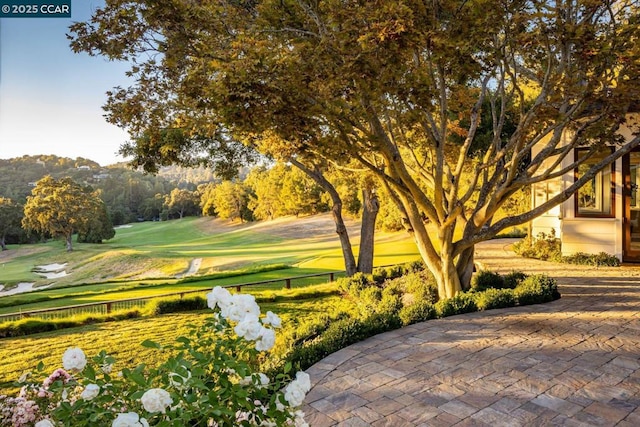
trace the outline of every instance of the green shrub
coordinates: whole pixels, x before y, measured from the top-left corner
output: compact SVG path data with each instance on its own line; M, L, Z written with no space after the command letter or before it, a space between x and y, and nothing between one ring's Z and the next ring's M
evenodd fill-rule
M418 272L411 272L399 279L403 285L406 293L412 294L415 300L425 300L434 304L438 299L438 294L437 285L435 279L431 273L427 271L420 271Z
M553 261L558 262L562 260L561 251L561 241L555 235L555 230L552 229L551 233L548 235L545 233L539 233L536 238L528 236L513 245L513 249L515 253L523 257L532 258L549 261Z
M291 336L294 347L308 341L313 340L325 331L333 321L339 320L341 319L333 319L327 315L322 314L299 324L292 332Z
M390 313L397 314L403 305L401 295L396 294L389 292L382 294L382 298L379 303L375 309L375 313Z
M358 308L362 316L366 316L373 312L376 312L382 298L382 290L376 286L371 286L364 289L362 289L358 296Z
M472 278L471 284L471 288L475 291L483 291L487 289L493 288L498 289L505 287L504 279L500 274L487 270L483 270L476 273Z
M453 315L467 313L477 311L476 303L473 294L469 293L460 292L451 298L438 301L434 306L437 317L445 317Z
M401 277L405 274L407 270L406 270L405 266L401 265L396 265L394 266L388 267L386 268L387 272L387 280L390 280L395 279Z
M616 256L608 254L605 252L601 252L597 254L588 254L581 252L576 253L568 256L562 257L562 262L571 264L584 265L590 265L599 267L602 266L609 266L616 267L620 266L620 261Z
M402 308L399 312L399 316L402 322L402 324L406 326L412 324L425 321L434 318L436 314L433 304L430 301L422 300Z
M516 305L516 299L514 295L514 291L511 289L490 289L492 288L474 294L475 301L478 311L510 307Z
M373 271L372 276L372 280L377 284L381 284L387 280L387 272L386 268L375 268Z
M421 260L416 260L409 263L408 266L408 270L411 272L417 272L426 270L426 266L423 260L419 259Z
M398 295L409 295L411 301L425 300L434 303L438 298L437 286L433 275L427 271L422 271L416 272L410 271L406 274L399 278L385 282L383 293L388 292L392 292Z
M280 365L272 369L270 376L276 374L286 361L290 362L298 369L306 369L327 356L343 348L372 336L401 327L402 322L396 313L375 313L365 318L361 319L350 317L331 322L324 332L312 341L307 341L305 345L295 346Z
M529 276L525 273L517 271L513 271L503 277L504 284L504 288L513 289L518 285Z
M155 315L187 311L192 311L206 309L207 307L207 299L197 296L194 297L170 300L160 300L155 302L153 307L150 312Z
M136 318L142 315L139 310L122 310L110 314L98 315L92 314L82 315L78 315L67 318L50 320L37 318L30 318L9 322L0 323L0 338L13 337L29 335L43 332L47 332L103 322Z
M336 282L341 292L345 293L357 298L362 290L373 285L374 283L370 277L362 273L358 272L352 276L339 278Z
M561 297L557 287L557 283L554 279L542 274L536 274L528 277L519 284L514 290L514 296L519 305L524 305L535 304L552 301Z
M22 319L22 320L4 323L0 325L0 338L14 337L52 331L56 329L54 322L40 319Z

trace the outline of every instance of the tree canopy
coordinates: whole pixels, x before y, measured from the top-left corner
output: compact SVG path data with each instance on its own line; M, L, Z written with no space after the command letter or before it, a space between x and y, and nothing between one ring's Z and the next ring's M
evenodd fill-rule
M23 215L23 210L21 206L8 198L0 197L0 247L2 251L7 250L6 243L6 238L9 233L19 233L21 222Z
M513 225L524 223L568 198L602 168L640 144L638 134L625 142L615 134L640 94L638 6L635 1L621 0L477 0L400 1L270 0L198 2L107 0L105 7L96 9L90 22L74 24L71 37L72 49L132 62L133 86L112 90L105 106L110 121L129 130L137 144L123 149L155 162L177 155L205 153L207 148L232 148L231 140L243 141L245 146L295 159L321 159L336 164L355 159L377 177L404 214L426 264L436 277L441 297L449 297L470 284L474 245ZM519 190L573 170L603 143L617 147L560 194L526 212L499 219L494 214ZM187 136L178 147L165 137L170 129ZM576 146L593 147L587 156L573 157ZM484 116L486 127L479 133Z
M53 236L64 237L67 251L72 251L72 235L77 232L84 236L86 240L95 242L113 237L115 233L112 227L101 223L99 219L108 220L104 204L97 194L89 188L82 187L69 178L54 179L48 175L37 182L24 207L24 217L21 225L26 229Z

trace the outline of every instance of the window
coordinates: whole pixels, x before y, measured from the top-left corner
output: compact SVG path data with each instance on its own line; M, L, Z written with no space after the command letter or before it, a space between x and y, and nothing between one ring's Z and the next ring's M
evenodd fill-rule
M583 217L587 216L596 217L614 217L614 170L613 163L598 173L578 190L576 200L576 216ZM592 156L578 167L575 174L577 179L584 175L592 166L599 162L605 157L610 154L610 150ZM585 153L587 149L580 149L575 152L578 158Z

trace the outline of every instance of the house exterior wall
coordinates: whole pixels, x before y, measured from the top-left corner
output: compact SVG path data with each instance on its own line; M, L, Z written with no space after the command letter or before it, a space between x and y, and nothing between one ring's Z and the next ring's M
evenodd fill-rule
M622 159L618 159L614 165L614 218L600 218L580 217L576 216L575 199L571 198L532 221L532 234L535 238L540 233L550 234L553 230L562 242L562 254L566 256L578 252L596 254L602 252L614 255L622 261L623 255L624 211L623 198L624 178L622 172ZM549 198L566 188L574 182L574 173L569 173L560 178L542 183L536 184L532 190L532 206L539 206ZM624 126L619 131L627 140L632 138L632 130ZM630 123L637 122L640 116L636 114L630 116ZM561 166L567 166L572 162L573 158L565 158ZM535 146L532 155L536 155L539 151Z
M577 217L575 210L575 200L573 196L563 203L563 210L564 214L561 220L562 255L565 256L580 252L595 254L602 252L613 255L622 260L623 252L623 218L624 214L623 199L623 187L624 183L622 171L622 160L618 159L614 165L614 218L599 218ZM573 175L567 175L563 177L565 186L572 184L574 179Z

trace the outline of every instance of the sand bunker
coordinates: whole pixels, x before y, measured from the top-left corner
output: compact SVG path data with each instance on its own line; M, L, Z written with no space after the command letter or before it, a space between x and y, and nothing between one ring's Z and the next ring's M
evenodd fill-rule
M34 273L47 279L54 279L63 277L67 276L67 272L63 269L66 267L67 263L62 264L54 263L52 264L36 266L33 271Z
M5 296L13 295L27 292L31 292L37 290L46 289L52 285L43 286L33 289L34 283L22 283L18 283L18 284L15 288L5 291L0 291L0 297ZM0 285L0 289L4 289L4 286Z
M62 264L54 263L52 264L37 266L35 267L34 271L38 273L58 272L66 267L67 263Z

